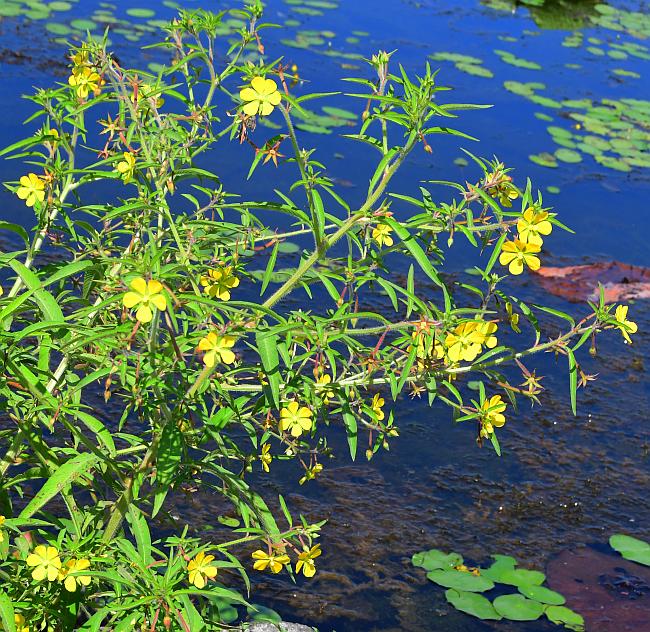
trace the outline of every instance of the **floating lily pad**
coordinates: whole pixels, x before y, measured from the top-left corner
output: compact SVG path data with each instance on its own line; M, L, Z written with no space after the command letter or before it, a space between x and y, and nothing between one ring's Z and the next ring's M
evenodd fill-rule
M609 542L611 547L621 554L624 558L650 567L650 543L644 541L636 538L621 534L616 534L611 536Z
M451 569L463 563L463 557L455 552L446 553L437 549L433 549L416 553L412 557L412 565L421 567L428 571L439 569Z
M528 586L524 585L525 586L518 586L519 592L528 598L545 604L559 606L565 604L566 600L562 595L543 586L533 585Z
M493 603L494 608L502 617L516 621L532 621L541 617L544 613L544 606L537 601L531 600L519 594L513 594L509 595L503 595L496 598Z
M578 632L582 632L585 628L585 623L583 617L579 614L568 608L560 605L553 605L546 609L545 613L548 619L555 624L562 625L571 630Z
M489 579L480 575L475 575L470 572L464 571L439 569L431 571L427 573L427 578L435 583L447 588L451 588L462 591L475 592L483 592L494 588L494 583Z
M449 589L444 593L447 601L460 611L483 620L499 620L503 618L495 609L490 601L482 595L472 592L460 591L453 589Z
M555 151L555 155L557 159L563 162L572 164L574 163L578 163L582 161L582 157L580 153L568 148L561 148Z
M556 168L558 165L554 155L545 152L540 154L535 154L529 155L529 160L538 165L551 168Z

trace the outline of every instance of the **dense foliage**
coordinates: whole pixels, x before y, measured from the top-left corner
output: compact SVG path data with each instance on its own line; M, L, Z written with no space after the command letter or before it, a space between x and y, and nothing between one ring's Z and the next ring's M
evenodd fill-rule
M552 352L567 359L574 409L577 385L587 381L573 354L603 329L619 328L627 340L636 329L623 306L595 305L581 321L546 307L527 305L501 288L503 279L539 268L542 241L561 225L529 183L520 188L502 163L477 159L474 183L450 183L453 199L439 202L424 185L418 198L393 190L393 178L413 150L430 151L434 134L466 136L450 126L458 111L479 107L442 102L443 88L429 67L412 77L381 51L369 60L369 77L351 78L349 99L361 114L360 128L340 142L364 144L375 163L363 203L350 204L339 193L311 149L303 149L292 121L296 115L309 120L309 102L328 94L304 94L290 86L293 72L264 56L260 5L255 3L235 14L249 23L229 50L215 35L224 14L186 12L169 25L162 44L173 60L157 74L122 67L103 45L92 41L72 53L69 82L32 95L39 130L3 152L28 164L19 182L7 185L36 215L34 233L4 221L0 226L25 241L24 249L0 253L1 372L0 617L5 630L216 630L238 618L238 584L248 586L248 570L314 576L321 551L317 539L323 523L295 517L283 499L264 499L249 483L253 469L262 475L281 460L296 459L304 469L301 484L316 478L328 461L327 427L343 427L354 459L361 441L368 460L399 435L388 401L407 391L447 403L458 421L469 422L478 443L489 442L499 454L498 431L518 397L536 402L542 386L524 361L535 352ZM205 543L178 525L171 508L174 490L218 495L232 504L232 537ZM225 191L211 166L227 142L229 158L250 162L249 177L268 178L273 169L295 170L296 182L270 199L252 200ZM441 276L444 251L462 239L482 254L471 284ZM540 312L564 322L567 330L549 340L538 327ZM298 261L286 256L290 239L310 240ZM403 280L391 273L391 267L406 257L408 272ZM501 369L509 364L525 383L516 386ZM319 297L299 310L285 298ZM503 343L504 328L523 341L514 348ZM152 542L151 526L176 535ZM265 138L267 116L282 128ZM380 294L384 304L371 310L366 299ZM261 218L283 216L276 226Z

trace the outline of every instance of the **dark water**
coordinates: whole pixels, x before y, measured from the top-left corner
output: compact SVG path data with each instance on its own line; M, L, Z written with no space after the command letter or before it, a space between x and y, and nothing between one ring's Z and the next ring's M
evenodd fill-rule
M606 542L610 534L621 531L650 538L648 397L650 389L646 368L650 339L650 311L646 302L636 302L629 310L640 329L631 348L615 334L602 337L597 358L584 358L583 369L600 377L579 393L578 417L571 416L565 363L550 356L536 357L527 364L545 377L541 408L524 408L510 416L500 435L503 457L475 446L472 428L453 424L447 409L405 396L394 405L401 437L369 463L349 463L344 436L333 429L332 443L338 450L318 481L301 487L295 483L301 474L295 465L275 462L272 475L257 481L268 499L282 491L291 507L314 520L325 518L319 572L314 580L292 584L281 577L258 577L256 599L275 608L288 619L310 622L323 631L471 631L488 627L447 607L442 592L408 564L411 553L424 548L454 549L479 564L493 552L508 553L539 569L566 548ZM603 167L587 155L581 162L550 169L532 163L527 156L557 149L546 129L549 125L572 126L566 108L549 109L503 89L503 81L544 82L544 95L554 99L650 99L649 61L632 55L623 60L587 51L589 37L601 42L594 47L644 41L636 34L617 32L588 23L595 11L593 2L550 2L532 12L505 0L491 3L511 10L498 10L474 0L415 1L397 0L342 0L336 9L323 9L321 16L296 13L294 5L268 1L268 18L286 26L268 31L264 42L271 57L284 53L288 61L297 63L310 91L347 90L340 78L365 73L359 60L322 54L326 50L367 56L378 49L397 50L394 58L412 72L422 67L427 55L444 51L479 57L495 77L491 79L465 74L446 61L431 62L441 67L440 82L454 88L450 101L494 104L493 109L464 114L457 126L480 139L479 143L441 137L434 140L432 156L417 150L394 189L413 193L420 179L476 180L477 172L454 163L462 146L487 157L494 154L516 170L518 184L529 175L576 235L555 232L545 245L544 262L555 266L613 259L650 267L647 224L650 169L637 168L625 173ZM7 144L20 137L19 126L31 111L20 95L65 77L65 52L46 29L47 19L27 23L23 17L0 18L1 135ZM318 144L318 153L351 201L359 200L372 167L365 150L331 136L301 135L303 145ZM244 182L242 147L223 145L215 158L227 190L255 197L291 174L269 169L249 185ZM192 495L178 500L180 519L209 526L223 509L213 497ZM588 310L544 294L534 281L524 276L512 281L512 288L525 300L537 300L579 316ZM279 40L295 38L297 30L332 30L331 45L312 45L311 50L284 46ZM25 209L11 193L1 191L2 218L29 224ZM141 59L137 46L118 34L112 38L119 55L133 63ZM543 66L539 71L505 64L494 50L506 50ZM469 251L461 247L449 253L449 269L459 276L468 265ZM576 48L562 46L569 28L583 31L585 44ZM547 630L552 625L498 623L500 630ZM2 180L15 179L24 169L16 162L3 162ZM73 10L76 16L92 16L99 3L83 0ZM174 10L149 0L137 4L155 9L157 19L170 17ZM614 6L645 12L646 2L614 2ZM617 67L640 74L640 78L626 78L612 73ZM123 17L132 3L117 1L115 13ZM337 96L330 103L353 109L357 105ZM534 116L540 112L553 118L552 123ZM449 192L438 190L439 200L449 199ZM143 29L140 44L153 35ZM146 52L145 63L157 61ZM205 8L221 6L212 0Z

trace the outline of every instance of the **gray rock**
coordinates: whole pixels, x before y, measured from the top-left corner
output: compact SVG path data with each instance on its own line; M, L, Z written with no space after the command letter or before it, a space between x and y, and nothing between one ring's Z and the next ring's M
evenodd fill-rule
M314 628L300 624L283 622L277 625L275 624L264 622L258 622L250 625L247 629L250 632L314 632Z

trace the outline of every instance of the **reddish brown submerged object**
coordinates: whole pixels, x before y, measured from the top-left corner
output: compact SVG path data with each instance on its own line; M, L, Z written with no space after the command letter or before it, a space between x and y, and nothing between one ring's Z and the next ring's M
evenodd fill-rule
M573 302L581 302L586 300L598 301L600 283L603 287L606 303L624 302L635 299L650 298L650 268L635 266L614 261L584 265L560 267L542 267L535 273L539 282L545 290L552 294L559 296Z
M627 561L622 558L601 553L590 548L574 551L565 551L549 563L547 570L548 583L551 589L563 594L567 601L567 606L584 616L586 632L650 632L650 568Z

